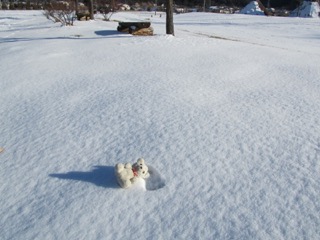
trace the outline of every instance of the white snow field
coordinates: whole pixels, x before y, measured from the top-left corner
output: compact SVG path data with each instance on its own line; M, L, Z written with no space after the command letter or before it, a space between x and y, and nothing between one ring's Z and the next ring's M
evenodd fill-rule
M22 239L200 239L320 239L320 36L319 19L284 18L244 15L222 15L206 13L188 13L174 16L175 36L165 35L165 14L137 13L137 18L151 18L155 36L139 37L117 32L117 22L106 22L97 17L94 21L76 22L74 27L63 27L46 19L40 11L0 11L0 149L0 240ZM150 166L151 178L128 190L122 189L115 183L114 168L115 163L134 162L142 156ZM112 20L131 18L135 13L114 13Z

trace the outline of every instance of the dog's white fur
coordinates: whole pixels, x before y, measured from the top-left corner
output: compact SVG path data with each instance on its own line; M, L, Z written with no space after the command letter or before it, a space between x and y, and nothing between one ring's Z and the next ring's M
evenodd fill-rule
M147 165L145 163L144 159L140 158L132 165L129 163L124 164L120 163L116 164L115 169L115 173L117 180L119 184L122 188L129 188L131 185L135 183L138 178L142 178L145 179L149 177L150 176Z

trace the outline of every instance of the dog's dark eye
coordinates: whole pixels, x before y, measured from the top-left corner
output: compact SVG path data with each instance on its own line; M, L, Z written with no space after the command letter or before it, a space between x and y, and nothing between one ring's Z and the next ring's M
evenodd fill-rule
M142 167L139 168L142 169Z
M143 171L143 174L145 174L145 171Z

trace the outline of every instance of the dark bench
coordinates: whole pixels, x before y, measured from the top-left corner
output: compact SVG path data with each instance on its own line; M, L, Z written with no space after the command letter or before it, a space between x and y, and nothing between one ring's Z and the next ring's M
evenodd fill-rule
M119 22L117 29L119 31L123 32L134 33L136 31L141 30L139 29L149 28L151 24L150 22Z
M77 15L77 20L79 20L79 21L83 19L87 21L88 20L90 20L90 13L77 13L76 17Z

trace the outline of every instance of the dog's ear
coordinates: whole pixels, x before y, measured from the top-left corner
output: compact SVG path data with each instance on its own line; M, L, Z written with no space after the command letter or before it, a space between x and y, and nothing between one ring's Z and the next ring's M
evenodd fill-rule
M145 162L143 158L139 158L137 161L138 164L144 164Z

